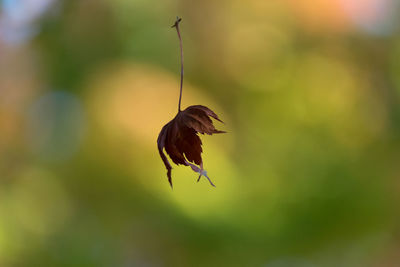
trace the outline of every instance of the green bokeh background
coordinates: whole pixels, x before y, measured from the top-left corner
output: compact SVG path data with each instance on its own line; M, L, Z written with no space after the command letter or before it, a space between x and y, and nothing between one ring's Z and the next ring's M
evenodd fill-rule
M255 0L243 1L70 0L52 2L48 9L28 22L36 29L34 34L23 41L9 42L0 39L0 211L0 266L259 266L276 267L349 266L400 266L400 214L398 209L400 185L400 44L397 6L383 12L372 4L370 17L364 8L370 3L396 3L388 0L353 1L356 7L351 14L344 11L340 1L267 1ZM156 146L158 132L176 113L179 91L179 47L175 30L170 28L177 14L183 18L181 26L185 58L185 73L183 107L195 104L206 105L215 111L225 123L215 125L228 134L202 137L204 165L217 188L211 188L205 179L196 184L197 175L187 167L173 165L174 190L170 189ZM11 1L1 1L0 17L7 18L5 6ZM24 1L15 1L16 5L24 5Z

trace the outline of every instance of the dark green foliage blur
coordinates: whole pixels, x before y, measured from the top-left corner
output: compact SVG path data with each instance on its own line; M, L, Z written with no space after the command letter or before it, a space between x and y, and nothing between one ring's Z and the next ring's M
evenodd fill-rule
M362 267L400 266L400 214L398 209L400 185L400 62L399 6L395 0L242 1L118 0L2 0L0 11L0 266L177 266ZM202 137L204 166L217 188L212 188L204 178L197 184L197 176L189 167L172 165L173 191L169 186L164 166L157 151L156 140L160 129L176 115L179 92L179 44L175 29L171 28L177 14L183 19L181 25L185 58L185 73L182 106L201 104L213 109L226 124L214 123L228 134Z

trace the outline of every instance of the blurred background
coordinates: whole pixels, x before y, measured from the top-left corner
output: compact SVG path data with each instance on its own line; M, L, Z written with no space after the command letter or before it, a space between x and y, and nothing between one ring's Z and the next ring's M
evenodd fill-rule
M0 266L224 266L315 267L400 266L400 68L400 3L396 0L288 0L276 1L254 0L189 0L0 0ZM170 28L178 14L183 18L181 26L185 57L185 77L182 107L197 104L206 105L215 111L226 124L215 123L218 129L227 130L228 134L203 137L205 167L217 187L212 188L204 178L196 184L197 175L187 167L173 165L174 190L169 187L164 166L156 149L156 139L163 125L176 115L179 92L179 45L175 29Z

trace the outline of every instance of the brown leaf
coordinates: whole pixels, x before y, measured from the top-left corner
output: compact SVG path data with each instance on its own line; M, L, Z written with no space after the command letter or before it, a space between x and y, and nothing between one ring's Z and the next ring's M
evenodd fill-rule
M191 106L182 111L179 111L175 118L164 126L159 134L157 142L160 155L167 170L168 180L172 188L171 171L172 167L164 153L164 148L167 153L173 162L178 165L181 164L186 166L190 166L192 170L200 174L198 180L198 182L203 175L207 178L212 186L216 186L211 181L207 175L207 173L203 168L203 164L201 156L202 150L202 143L198 135L198 133L211 135L217 133L225 133L224 131L220 131L215 128L211 119L212 118L222 122L214 112L205 106L199 105Z

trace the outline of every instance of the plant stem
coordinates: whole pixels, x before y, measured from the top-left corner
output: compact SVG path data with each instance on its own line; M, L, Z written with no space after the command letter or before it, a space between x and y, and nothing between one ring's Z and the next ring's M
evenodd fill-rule
M183 82L184 68L183 63L184 61L183 56L182 39L180 34L179 23L180 23L182 19L178 17L175 23L172 27L174 27L176 28L179 39L180 45L181 66L181 72L180 89L180 93L178 107L178 114L181 110L181 102L182 94Z

